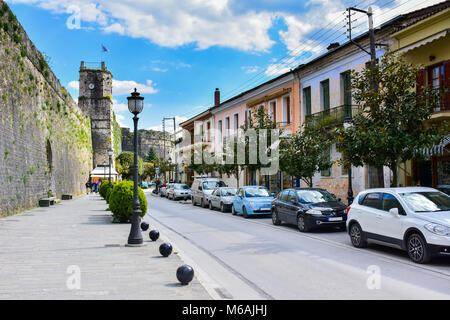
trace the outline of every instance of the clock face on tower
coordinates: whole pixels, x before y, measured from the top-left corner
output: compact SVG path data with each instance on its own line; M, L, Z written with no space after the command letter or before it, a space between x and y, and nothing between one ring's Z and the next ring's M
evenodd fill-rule
M94 83L90 83L88 86L89 89L92 90L96 87L95 86Z

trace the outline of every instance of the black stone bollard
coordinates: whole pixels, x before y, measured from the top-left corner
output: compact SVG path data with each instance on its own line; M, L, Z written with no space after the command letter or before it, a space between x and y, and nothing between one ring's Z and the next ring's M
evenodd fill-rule
M158 230L152 230L149 235L151 240L154 241L155 241L159 238L159 234L160 235Z
M144 222L141 223L141 228L143 231L147 231L149 229L149 225L148 223L144 221Z
M194 275L194 271L192 267L188 265L181 265L177 270L176 274L177 278L181 283L182 285L186 285L193 280Z
M159 251L162 256L167 257L172 253L172 248L171 244L167 243L163 243L159 248Z

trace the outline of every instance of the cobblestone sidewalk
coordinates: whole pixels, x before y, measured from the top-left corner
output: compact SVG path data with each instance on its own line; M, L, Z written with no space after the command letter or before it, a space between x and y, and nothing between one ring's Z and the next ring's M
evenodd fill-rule
M106 211L107 204L97 195L81 196L50 208L40 208L31 210L18 215L0 219L0 299L178 299L211 299L204 287L195 279L187 286L181 286L176 279L176 269L183 263L176 253L167 258L161 257L158 249L162 241L150 242L147 232L143 233L146 246L138 248L129 248L124 246L130 229L130 224L112 224L110 212ZM80 289L76 289L79 270Z

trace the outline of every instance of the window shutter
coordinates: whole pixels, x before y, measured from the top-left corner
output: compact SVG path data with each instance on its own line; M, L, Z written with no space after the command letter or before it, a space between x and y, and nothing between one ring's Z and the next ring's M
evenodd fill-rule
M450 60L444 62L444 104L444 108L450 108Z
M423 69L419 71L417 75L417 80L416 91L419 96L422 92L424 85L425 87L426 81L426 71L427 70Z

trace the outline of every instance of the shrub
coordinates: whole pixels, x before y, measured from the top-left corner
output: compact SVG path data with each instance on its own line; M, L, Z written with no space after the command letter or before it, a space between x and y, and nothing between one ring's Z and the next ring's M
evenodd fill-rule
M105 200L106 198L106 193L109 186L109 184L108 180L103 180L101 183L100 187L99 185L99 193Z
M131 181L123 181L116 184L109 197L109 206L112 212L115 219L121 222L127 222L131 220L132 216L133 193L134 183ZM147 211L147 200L144 193L141 188L138 188L138 192L140 204L140 209L142 212L141 217L144 217Z
M108 204L109 204L109 199L112 192L113 188L108 187L106 190L106 192L105 199Z

